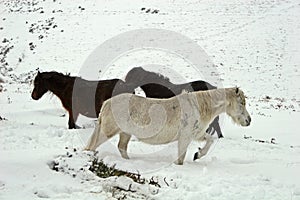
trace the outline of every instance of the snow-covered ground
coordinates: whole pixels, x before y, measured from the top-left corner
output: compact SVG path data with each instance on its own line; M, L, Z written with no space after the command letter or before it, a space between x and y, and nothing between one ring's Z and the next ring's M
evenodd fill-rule
M225 138L216 141L207 156L195 162L191 161L199 143L193 142L189 147L184 166L172 165L176 152L176 144L157 146L147 145L133 139L129 145L130 160L123 160L116 149L117 138L114 138L99 148L99 157L110 165L116 164L117 168L139 173L146 178L155 177L161 184L161 188L147 185L139 186L138 192L126 195L130 198L169 199L300 199L300 139L298 127L300 116L300 89L299 84L300 70L300 3L296 0L272 0L260 1L234 0L148 1L126 0L98 1L76 0L72 1L52 0L41 1L0 0L0 38L1 42L0 67L0 79L4 80L0 87L0 199L37 199L41 198L58 199L111 199L113 195L109 185L121 184L126 185L130 180L120 178L104 180L80 168L85 167L90 156L81 151L93 130L95 120L80 116L78 123L86 129L68 130L67 125L68 116L57 98L53 94L48 94L38 101L31 100L32 80L38 67L41 71L55 70L64 73L78 75L85 60L97 46L111 38L127 31L145 28L165 29L181 33L202 47L216 66L216 73L224 86L240 86L247 95L247 106L253 121L250 127L244 128L234 125L228 117L222 117L221 124ZM179 72L188 80L198 79L188 69L189 65L185 60L165 52L142 50L123 56L111 63L112 71L105 74L106 78L124 78L126 72L132 67L156 63L169 67ZM55 159L66 170L57 172L50 169L51 164ZM72 157L65 156L67 152L72 152ZM271 138L275 138L275 144L271 143Z

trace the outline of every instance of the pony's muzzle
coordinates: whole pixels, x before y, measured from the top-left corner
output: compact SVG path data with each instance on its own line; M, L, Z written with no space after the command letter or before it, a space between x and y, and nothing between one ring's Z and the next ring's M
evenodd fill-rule
M37 100L38 100L38 99L37 95L35 91L33 91L31 97L33 98L31 99Z
M246 126L249 126L251 122L251 117L249 115L245 121L246 122Z

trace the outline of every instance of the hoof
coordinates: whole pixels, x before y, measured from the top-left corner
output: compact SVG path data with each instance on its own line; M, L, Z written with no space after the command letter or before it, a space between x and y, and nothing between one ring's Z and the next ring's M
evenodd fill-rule
M128 155L124 156L121 157L124 159L129 160L130 159Z
M193 160L194 161L198 159L199 155L199 153L197 151L194 155Z
M200 146L199 148L198 146L198 152L195 153L193 158L193 162L194 161L200 158L199 153L201 150Z
M77 125L75 125L75 129L81 129L81 127Z
M87 147L86 147L82 150L85 151L95 152L95 150Z
M183 165L183 162L177 161L175 161L174 164L179 165Z
M69 125L69 129L81 129L81 127L76 125Z

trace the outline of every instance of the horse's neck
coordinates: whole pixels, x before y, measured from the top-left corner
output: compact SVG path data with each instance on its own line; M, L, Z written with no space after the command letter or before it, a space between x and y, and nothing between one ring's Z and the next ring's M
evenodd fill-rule
M214 90L209 90L213 92L211 92L213 106L215 114L214 118L215 117L220 114L226 112L226 108L228 104L228 101L226 97L226 89L225 91L222 89L216 89Z
M212 113L213 119L219 115L226 112L226 105L227 105L226 101L219 101L218 104L214 105L213 114Z
M54 94L60 98L66 94L64 94L65 92L65 88L68 86L69 82L70 81L64 80L53 80L49 79L48 81L47 79L47 84L48 90L52 92Z
M213 120L214 118L222 113L226 112L227 101L225 95L226 94L222 91L213 90L209 90L207 91L201 91L197 92L197 96L198 104L201 110L200 112L204 112L201 114L208 120Z

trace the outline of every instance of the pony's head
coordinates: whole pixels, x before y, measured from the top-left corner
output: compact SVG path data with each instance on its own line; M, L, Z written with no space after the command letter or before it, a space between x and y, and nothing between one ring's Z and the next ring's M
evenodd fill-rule
M236 87L237 88L232 88L228 89L228 92L226 92L226 96L228 103L228 104L226 107L226 113L232 118L234 122L242 126L249 126L251 121L251 118L247 110L246 109L246 105L245 96L243 92L243 91Z
M35 78L33 84L34 82L34 88L32 92L31 97L35 100L37 100L41 98L48 90L44 81L43 77L43 73L40 73L39 70Z

